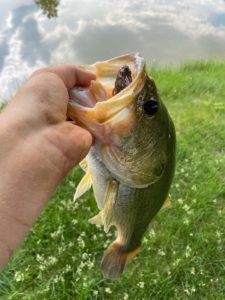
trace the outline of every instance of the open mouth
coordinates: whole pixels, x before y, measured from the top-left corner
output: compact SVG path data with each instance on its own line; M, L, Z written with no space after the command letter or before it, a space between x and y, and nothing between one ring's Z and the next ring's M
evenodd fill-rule
M89 87L77 87L73 88L70 92L70 96L71 100L73 100L78 104L82 106L89 107L93 107L99 102L106 101L122 91L123 90L128 87L133 80L134 74L128 65L123 65L118 71L115 80L112 76L112 83L103 85L97 76L96 81L92 81ZM113 82L114 80L114 88L112 88Z
M74 120L81 124L85 124L87 128L90 122L100 124L107 122L124 109L128 107L134 100L136 95L140 92L143 87L145 80L143 80L145 76L144 69L144 59L138 53L118 57L105 61L96 63L92 65L81 67L93 72L96 76L96 80L91 82L90 87L75 87L70 92L70 99L68 107L68 115Z

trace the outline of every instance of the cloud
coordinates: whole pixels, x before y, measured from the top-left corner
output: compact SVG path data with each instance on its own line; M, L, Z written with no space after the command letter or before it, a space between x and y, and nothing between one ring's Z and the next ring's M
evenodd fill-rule
M59 18L48 20L35 5L25 5L13 8L4 28L0 32L0 91L8 97L13 94L24 79L35 69L41 66L62 63L89 63L134 51L140 51L150 64L154 59L159 64L177 63L186 59L195 58L208 58L212 56L225 57L225 27L223 21L223 17L225 13L225 1L217 0L216 5L214 0L191 0L187 2L179 0L126 0L122 1L114 0L101 1L95 0L82 0L82 6L79 0L61 1L59 8ZM28 4L31 0L26 0Z
M9 54L9 47L8 42L6 38L7 37L2 36L1 38L0 36L0 59L1 57L0 62L0 73L4 65L4 61L5 57Z
M47 44L44 43L42 34L38 26L37 20L33 17L29 17L24 20L23 25L18 31L17 35L17 39L23 41L24 41L21 45L20 51L21 55L21 59L25 61L31 66L38 60L40 60L47 64L49 62L50 58L50 52Z

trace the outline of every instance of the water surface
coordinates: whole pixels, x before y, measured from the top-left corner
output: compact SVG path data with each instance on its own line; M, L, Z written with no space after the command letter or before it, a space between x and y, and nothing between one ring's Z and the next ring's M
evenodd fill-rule
M81 0L62 0L56 9L58 17L49 18L40 6L36 5L33 0L1 0L0 5L0 98L9 99L13 94L34 69L44 66L62 63L89 63L130 52L138 51L145 57L149 66L158 65L178 64L185 60L196 59L225 58L225 0L206 0L202 1L192 0L187 1L175 0Z

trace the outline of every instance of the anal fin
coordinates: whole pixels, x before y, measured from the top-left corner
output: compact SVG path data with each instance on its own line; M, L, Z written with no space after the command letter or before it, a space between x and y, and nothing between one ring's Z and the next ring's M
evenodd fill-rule
M99 225L103 225L103 220L102 219L101 212L98 213L98 214L88 220L90 222L88 223Z

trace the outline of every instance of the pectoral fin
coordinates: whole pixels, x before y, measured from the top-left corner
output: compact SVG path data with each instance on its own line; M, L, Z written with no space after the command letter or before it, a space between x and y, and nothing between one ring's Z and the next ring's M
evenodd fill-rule
M107 185L106 191L105 194L103 210L101 212L101 216L103 223L105 232L108 232L109 229L112 224L112 219L113 207L116 201L117 194L118 190L118 182L117 182L114 180L110 180Z
M80 197L91 188L92 184L92 180L90 171L87 171L87 172L81 180L76 189L76 191L74 195L74 201Z
M172 199L168 196L164 202L162 208L168 208L172 206L171 200Z

